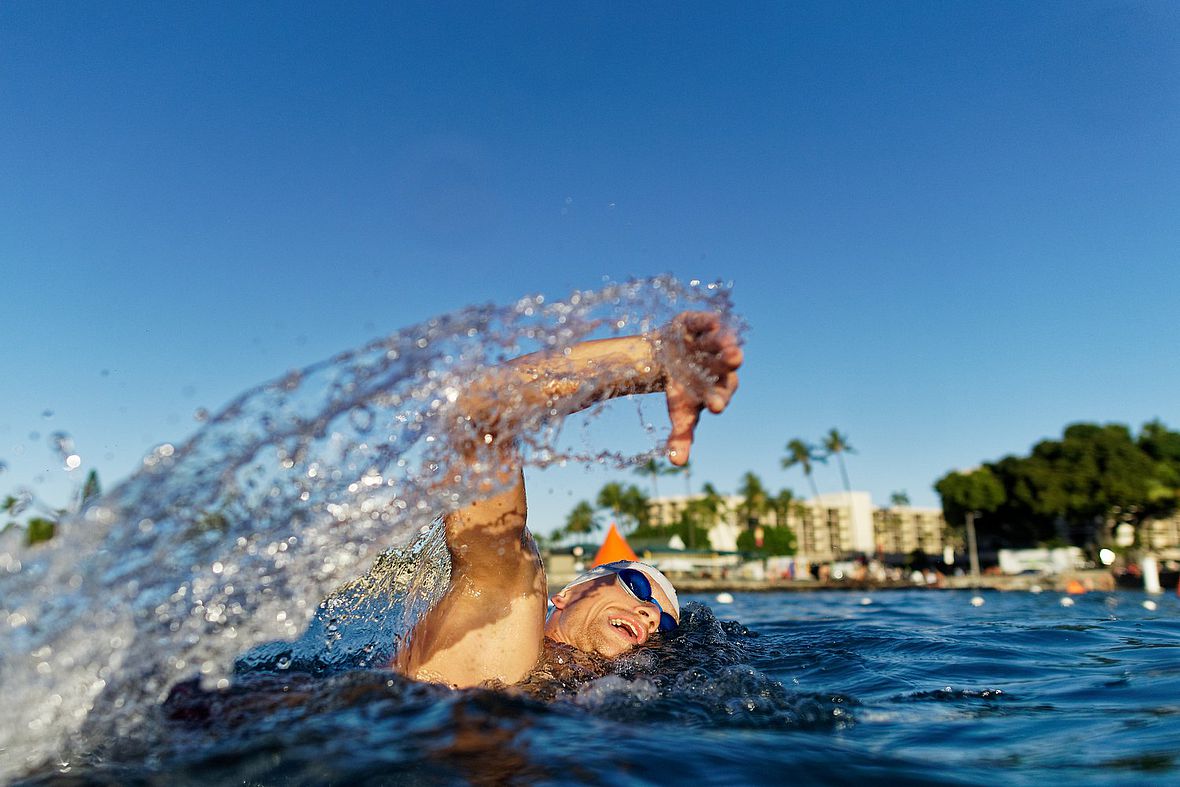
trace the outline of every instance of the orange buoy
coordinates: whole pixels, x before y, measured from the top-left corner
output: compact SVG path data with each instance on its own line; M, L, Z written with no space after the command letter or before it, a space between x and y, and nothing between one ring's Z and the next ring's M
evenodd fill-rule
M1087 591L1083 583L1076 579L1071 579L1066 583L1065 592L1070 595L1078 595L1086 593Z
M614 522L612 522L602 544L597 552L591 565L591 567L621 560L637 561L638 557L618 530Z

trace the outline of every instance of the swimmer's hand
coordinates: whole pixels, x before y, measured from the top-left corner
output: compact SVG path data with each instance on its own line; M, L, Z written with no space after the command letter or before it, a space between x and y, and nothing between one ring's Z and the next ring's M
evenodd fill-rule
M659 331L659 342L663 346L666 401L672 427L667 443L669 461L678 467L687 464L695 430L701 411L707 407L713 413L722 413L739 385L737 371L744 357L736 334L721 322L719 315L706 312L683 312Z

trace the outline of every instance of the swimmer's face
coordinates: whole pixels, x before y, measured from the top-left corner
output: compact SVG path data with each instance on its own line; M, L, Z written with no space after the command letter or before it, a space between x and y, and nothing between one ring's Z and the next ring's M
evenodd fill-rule
M659 630L660 610L654 603L640 601L622 585L617 572L565 589L551 598L554 608L546 622L545 633L550 638L608 658L616 657L645 642ZM666 610L672 609L672 604L660 587L652 586L653 598Z

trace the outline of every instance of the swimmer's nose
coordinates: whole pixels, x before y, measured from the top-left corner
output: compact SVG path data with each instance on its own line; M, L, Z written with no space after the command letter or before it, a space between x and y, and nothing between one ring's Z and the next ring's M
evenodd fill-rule
M658 629L660 620L660 610L653 602L641 602L634 610L636 614L640 616L649 634L655 633Z

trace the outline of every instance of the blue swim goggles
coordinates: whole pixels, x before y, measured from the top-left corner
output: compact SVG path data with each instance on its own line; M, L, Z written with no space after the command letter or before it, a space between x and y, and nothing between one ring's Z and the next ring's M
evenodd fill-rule
M643 572L635 569L625 568L616 572L622 587L635 597L638 601L655 604L660 613L658 630L663 633L672 632L678 628L678 622L669 614L664 612L658 600L654 598L650 580Z

